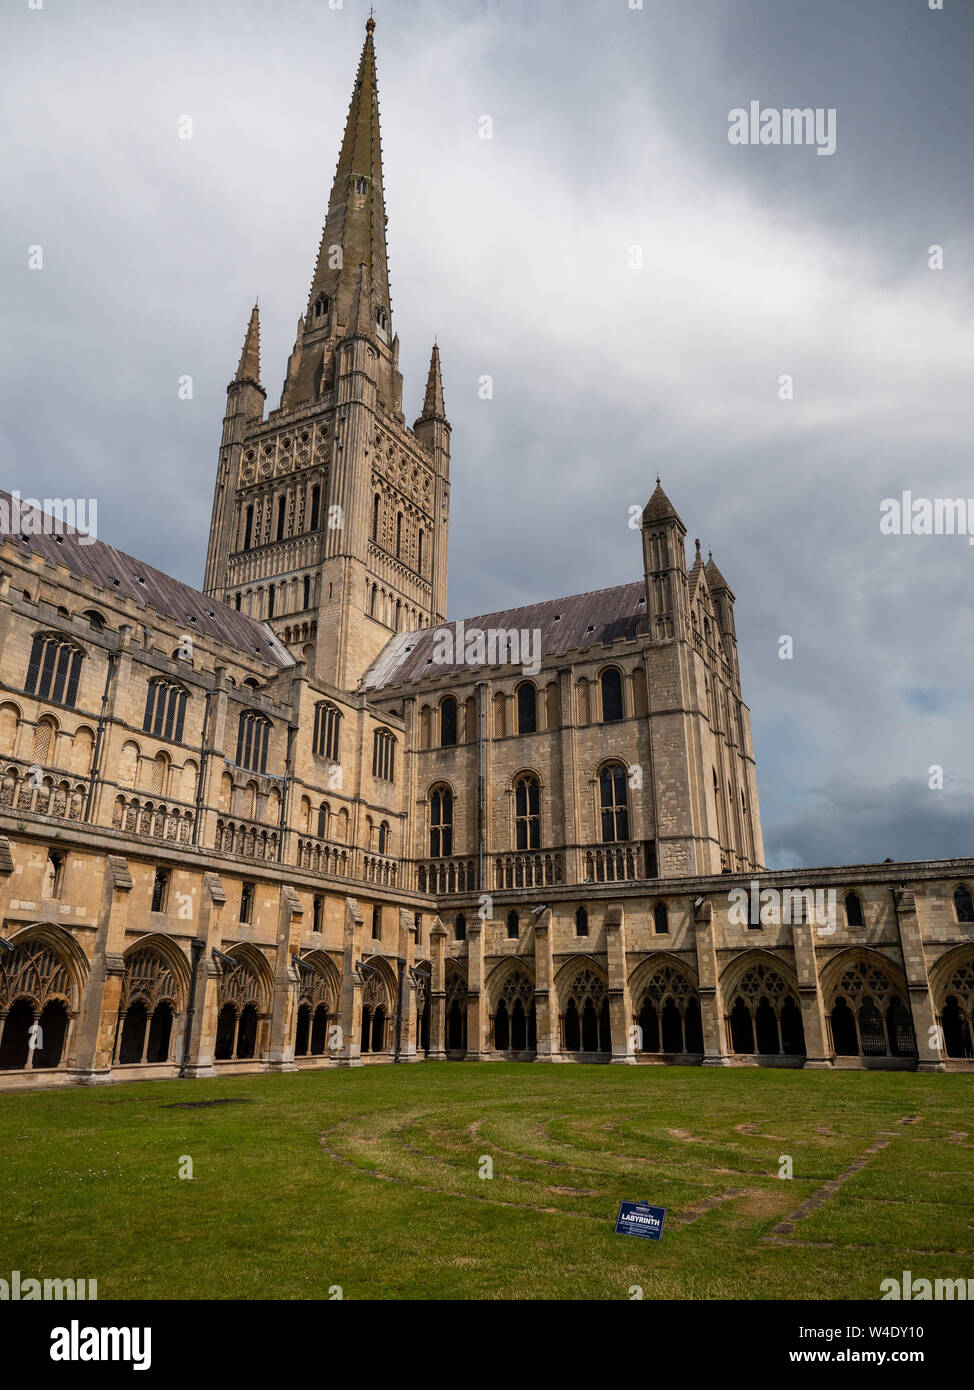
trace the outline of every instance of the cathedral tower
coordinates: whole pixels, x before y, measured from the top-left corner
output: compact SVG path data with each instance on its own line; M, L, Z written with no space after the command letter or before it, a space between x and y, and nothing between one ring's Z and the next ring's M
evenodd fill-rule
M403 416L398 336L393 335L373 22L369 19L306 308L299 320L279 407L263 419L255 309L237 376L229 387L204 586L205 590L259 619L268 620L296 658L307 660L312 673L341 688L352 689L393 632L430 626L445 621L449 500L450 427L445 416L438 347L434 347L422 413L411 431Z

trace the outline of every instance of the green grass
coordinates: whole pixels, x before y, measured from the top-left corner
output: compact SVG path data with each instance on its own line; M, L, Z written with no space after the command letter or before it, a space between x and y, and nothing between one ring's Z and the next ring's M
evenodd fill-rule
M0 1098L0 1160L3 1166L0 1278L19 1268L23 1277L97 1278L100 1298L326 1298L336 1284L347 1298L494 1298L625 1299L637 1284L648 1298L878 1298L880 1280L910 1268L915 1277L974 1277L974 1143L971 1136L974 1077L955 1075L481 1064L424 1064L6 1095ZM667 1207L667 1226L659 1244L613 1234L614 1216L623 1197ZM889 1142L787 1235L767 1239L772 1227L849 1168L885 1132ZM176 1103L222 1098L249 1103L197 1109L166 1108ZM722 1199L689 1223L681 1220L707 1198ZM782 1154L793 1158L793 1179L777 1177ZM181 1157L193 1159L193 1181L178 1178ZM482 1156L493 1161L493 1178L479 1177Z

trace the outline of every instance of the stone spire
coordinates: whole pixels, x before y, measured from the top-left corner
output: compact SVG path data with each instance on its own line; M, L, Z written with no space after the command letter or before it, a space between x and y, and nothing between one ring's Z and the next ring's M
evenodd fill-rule
M250 381L259 386L260 380L259 310L256 302L252 311L241 355L234 382Z
M321 295L337 303L337 322L347 326L351 324L361 263L367 265L375 304L390 316L389 280L376 66L373 36L376 23L370 18L356 77L311 288L306 317L307 327L316 328L314 308Z
M438 345L434 343L432 351L423 409L418 421L437 419L445 419L445 410L439 352Z

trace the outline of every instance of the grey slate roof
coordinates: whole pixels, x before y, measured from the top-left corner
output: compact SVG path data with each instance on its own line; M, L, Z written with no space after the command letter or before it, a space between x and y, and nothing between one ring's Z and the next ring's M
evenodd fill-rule
M26 555L28 551L42 555L53 564L65 565L75 577L88 577L109 593L135 600L140 607L152 609L186 626L187 631L216 639L249 656L259 655L266 663L283 667L292 664L285 650L264 624L99 540L82 545L83 535L69 526L59 524L55 534L28 534L25 540L15 541ZM11 494L0 489L0 498L5 510L11 506ZM36 514L33 509L23 506L22 513ZM147 615L146 622L151 628L151 617Z
M542 659L572 651L635 638L646 633L646 587L642 580L625 585L579 594L461 620L467 635L473 630L508 629L540 630ZM378 690L445 675L460 669L468 673L474 669L460 661L449 663L432 661L437 634L451 628L455 645L457 621L433 628L398 634L388 642L361 683L364 690Z

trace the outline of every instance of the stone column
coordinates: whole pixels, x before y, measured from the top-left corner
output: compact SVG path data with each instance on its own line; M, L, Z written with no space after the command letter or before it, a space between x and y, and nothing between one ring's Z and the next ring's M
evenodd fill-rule
M609 1004L612 1041L612 1063L634 1065L636 1061L634 1042L630 1030L632 1008L627 975L624 905L620 903L608 903L605 920Z
M294 1052L299 972L293 961L291 950L292 924L297 924L297 941L300 942L300 920L303 915L303 906L295 889L284 883L281 887L275 974L270 1022L267 1071L297 1071Z
M817 965L814 935L818 927L827 925L802 921L793 925L793 942L805 1041L806 1057L805 1066L812 1070L831 1067L831 1059L828 1053L824 1008Z
M546 906L535 918L535 993L537 1048L537 1061L562 1061L560 1045L557 1000L553 979L552 926L552 911Z
M363 923L362 913L356 900L349 897L345 899L346 905L342 980L339 1010L343 1035L343 1045L336 1055L341 1066L361 1066L362 985L363 981L356 968L361 955Z
M418 1056L418 1027L417 988L414 976L416 949L416 928L414 914L406 909L400 909L399 954L404 960L401 988L400 1010L401 1016L397 1062L410 1063L416 1061Z
M448 933L438 914L434 918L430 933L431 978L430 1021L430 1048L427 1060L433 1061L446 1060L445 1040L446 1030L445 953L444 948Z
M937 1024L936 1011L928 976L919 925L914 890L893 889L895 911L909 997L909 1003L917 1045L919 1071L945 1071L946 1050L941 1028Z
M193 1016L189 1026L187 1060L181 1074L188 1078L215 1077L217 1073L213 1065L218 1021L221 972L211 956L212 947L221 947L223 911L227 900L219 874L207 872L203 876L203 890L200 896L200 915L197 939L203 943L196 962Z
M107 860L98 925L89 973L85 984L68 1060L69 1073L81 1084L97 1084L111 1081L115 1035L125 966L123 957L129 893L134 885L126 861L122 856L109 855Z
M467 1061L489 1060L489 1007L484 986L484 921L478 917L467 927L468 955L467 1001Z
M704 1066L726 1066L732 1063L727 1051L724 1022L724 1007L715 948L713 905L708 900L694 906L695 941L700 1002L704 1043Z

